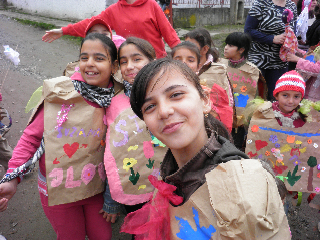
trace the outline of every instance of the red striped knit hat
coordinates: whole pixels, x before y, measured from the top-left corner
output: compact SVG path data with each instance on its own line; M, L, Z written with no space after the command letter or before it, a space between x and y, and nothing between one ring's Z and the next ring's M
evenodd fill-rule
M305 83L304 79L302 78L300 74L293 70L282 75L276 83L275 88L273 92L273 96L275 97L277 93L281 92L282 91L296 91L301 93L302 94L302 98L304 97L305 89L306 86Z

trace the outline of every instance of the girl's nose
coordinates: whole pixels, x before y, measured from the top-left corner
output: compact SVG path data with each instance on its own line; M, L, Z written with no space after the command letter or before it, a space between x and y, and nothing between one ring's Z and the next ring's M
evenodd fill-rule
M91 57L90 56L87 62L87 65L92 66L94 65L94 59Z
M127 68L129 69L133 69L134 67L134 66L133 62L129 60L128 63Z
M174 113L174 111L173 107L169 104L162 102L164 103L158 103L158 115L159 119L165 119L167 118Z

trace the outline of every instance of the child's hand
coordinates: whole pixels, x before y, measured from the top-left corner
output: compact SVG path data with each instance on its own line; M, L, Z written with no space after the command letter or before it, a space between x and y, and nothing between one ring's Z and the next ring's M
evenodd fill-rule
M298 62L300 58L294 54L290 53L287 53L287 57L286 58L288 62Z
M284 33L280 35L275 35L273 41L273 43L278 44L283 44L285 40L285 33Z
M16 192L17 189L18 181L17 179L14 179L9 182L4 183L0 184L0 212L7 210L8 202L13 196Z
M63 32L61 28L59 29L55 29L48 31L46 31L46 34L42 37L42 41L51 43L52 42L57 39L61 37L63 34Z
M116 223L114 222L118 219L117 218L120 214L121 213L111 214L110 214L106 212L102 209L99 211L100 214L103 213L103 218L105 218L107 222Z

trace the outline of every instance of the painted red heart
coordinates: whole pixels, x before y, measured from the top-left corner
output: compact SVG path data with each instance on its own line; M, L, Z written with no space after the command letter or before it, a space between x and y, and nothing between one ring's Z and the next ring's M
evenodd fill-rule
M78 149L79 148L79 144L78 142L74 142L72 145L66 144L63 146L65 152L70 159Z
M279 174L281 174L289 167L285 166L274 166L273 169L276 176Z
M255 142L256 150L257 152L261 149L267 146L269 144L265 141L257 140Z
M248 155L251 157L249 158L252 158L258 155L257 153L253 154L251 150L249 153L248 151Z
M57 160L57 157L53 162L53 164L59 164L61 162Z

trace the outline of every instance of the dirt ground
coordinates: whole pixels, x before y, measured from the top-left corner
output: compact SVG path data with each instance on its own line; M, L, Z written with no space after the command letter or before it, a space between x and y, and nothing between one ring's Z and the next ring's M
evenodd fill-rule
M19 139L28 121L30 113L26 114L24 109L30 97L34 90L41 86L44 79L60 76L68 62L76 60L79 53L79 47L72 43L64 40L58 40L50 44L42 42L41 38L44 33L43 30L21 24L0 14L0 44L9 46L20 53L21 64L15 67L10 61L6 60L1 46L0 57L0 82L3 83L2 90L3 100L0 105L7 109L13 118L13 126L6 136L11 146L14 147ZM37 187L37 174L35 169L35 173L29 175L25 179L18 187L18 191L11 201L8 209L4 212L0 213L0 235L5 236L9 240L32 239L55 239L56 236L41 207ZM308 195L304 193L303 198L302 206L298 207L289 206L288 218L294 240L314 239L320 239L320 234L316 226L320 220L320 215L317 210L310 208L307 204L307 200ZM114 227L114 235L113 239L131 239L128 235L119 234L119 226L121 225L122 217ZM320 204L320 197L316 196L314 203Z

